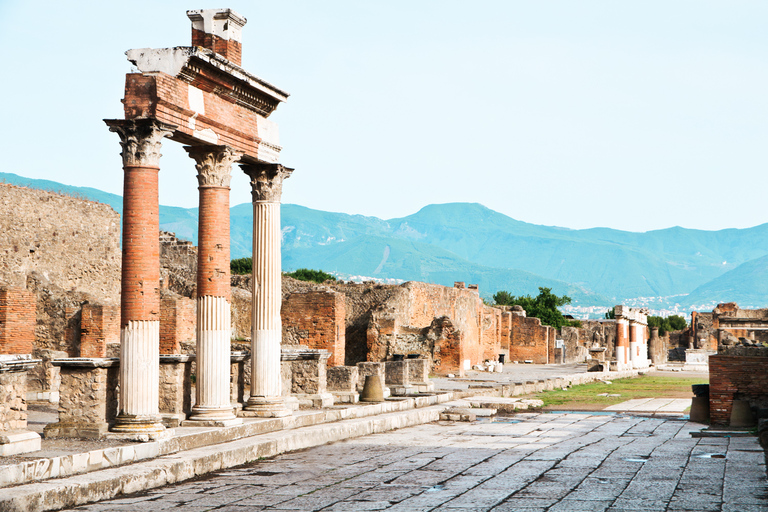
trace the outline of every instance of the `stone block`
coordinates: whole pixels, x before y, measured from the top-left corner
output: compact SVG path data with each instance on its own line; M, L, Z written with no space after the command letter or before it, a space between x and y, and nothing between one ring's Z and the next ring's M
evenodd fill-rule
M428 359L417 358L419 359L406 359L405 361L409 377L410 383L425 383L429 381L429 371L430 367Z
M373 375L377 375L381 380L383 388L385 384L385 371L384 369L385 363L379 362L357 362L358 376L357 388L358 392L362 391L366 376Z
M345 392L349 393L356 392L358 379L358 367L354 366L338 366L327 368L327 387L330 392Z
M0 433L0 456L8 456L41 450L41 439L39 434L25 429L20 429L16 430L11 430Z
M385 384L388 386L408 386L410 383L410 377L408 369L408 361L405 360L401 361L389 361L385 362Z
M334 398L334 403L348 403L353 404L359 402L359 394L355 391L350 392L344 391L330 391Z
M100 438L105 435L116 416L118 405L119 360L108 358L70 358L54 360L53 364L60 367L61 381L59 408L59 422L46 425L45 432L46 437L61 437Z
M194 356L179 354L170 355L161 353L160 357L159 380L159 411L164 425L168 428L174 428L179 426L181 422L185 420L191 408L191 397L192 393L191 374Z

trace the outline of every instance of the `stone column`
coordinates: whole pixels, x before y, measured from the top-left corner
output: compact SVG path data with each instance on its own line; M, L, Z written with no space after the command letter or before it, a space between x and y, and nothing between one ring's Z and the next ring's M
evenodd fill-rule
M171 135L174 127L153 119L105 120L111 131L116 132L121 140L124 176L122 260L121 313L120 392L119 409L113 431L143 436L160 434L164 429L158 410L159 376L159 329L160 305L158 172L162 138Z
M629 362L631 368L636 368L640 367L639 354L638 324L634 320L629 320Z
M630 361L629 358L629 337L628 320L622 318L620 319L616 319L616 353L617 367L619 370L623 370L627 368Z
M282 298L281 291L281 247L280 202L283 180L289 177L294 170L278 164L241 164L242 170L251 178L254 211L253 260L252 357L251 392L245 411L261 417L277 417L290 415L292 411L281 394L281 350L282 328L280 312Z
M196 344L197 362L196 405L192 408L189 419L190 424L217 426L225 426L243 422L236 418L230 399L231 314L230 251L230 221L229 202L231 165L243 155L227 146L206 146L185 147L191 158L195 159L199 185L199 220L197 282L197 311Z

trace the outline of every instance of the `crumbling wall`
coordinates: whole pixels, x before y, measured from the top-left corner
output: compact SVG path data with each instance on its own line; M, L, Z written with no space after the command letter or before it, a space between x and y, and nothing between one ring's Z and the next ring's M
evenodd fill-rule
M196 278L198 250L191 242L177 238L173 232L160 231L159 237L160 245L160 271L162 287L183 297L196 298Z
M762 343L768 343L768 313L768 309L757 309L749 310L739 308L736 303L719 304L713 311L713 329L717 329L717 338L720 343L727 333L736 338L744 338Z
M542 364L555 363L555 348L556 332L553 327L541 325L541 319L517 315L512 315L511 320L509 357L510 361L531 361L535 364Z
M727 351L709 356L710 410L711 423L715 425L729 425L733 400L748 400L753 411L768 408L768 349L760 347L749 347L749 355L732 355Z
M346 315L345 298L343 294L328 289L322 290L292 293L282 300L281 316L283 328L283 345L302 345L312 349L326 349L331 355L327 362L328 366L343 365L345 356L345 327Z
M114 305L119 303L120 281L120 215L107 205L50 192L0 184L0 283L10 286L25 288L34 293L37 301L36 310L35 351L64 351L73 356L79 353L79 310L83 303Z

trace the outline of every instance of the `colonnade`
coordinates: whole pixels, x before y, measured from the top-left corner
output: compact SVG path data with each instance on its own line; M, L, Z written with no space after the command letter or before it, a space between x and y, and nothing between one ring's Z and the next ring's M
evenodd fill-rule
M159 373L160 291L158 175L162 138L171 136L175 127L148 118L127 120L105 120L110 129L120 136L124 174L121 314L120 391L118 414L112 431L131 434L151 434L163 431L158 404ZM225 145L198 145L184 148L195 162L199 187L199 212L196 345L197 360L196 401L188 419L192 424L222 426L239 423L230 400L230 348L231 326L229 194L232 164L239 160L243 154ZM253 242L252 378L250 398L244 409L256 416L283 416L292 413L282 397L280 373L280 348L282 332L280 316L281 292L280 201L283 181L293 171L279 164L242 163L241 168L251 179L254 213Z

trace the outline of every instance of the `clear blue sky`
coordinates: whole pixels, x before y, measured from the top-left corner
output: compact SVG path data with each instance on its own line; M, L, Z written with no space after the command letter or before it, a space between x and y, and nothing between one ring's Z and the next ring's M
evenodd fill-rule
M174 1L88 2L0 0L0 47L4 48L0 109L1 171L121 193L122 175L118 139L101 120L121 117L124 76L131 68L123 53L130 48L183 46L191 44L187 9L231 7L249 20L243 30L243 67L292 94L271 118L280 124L283 163L297 170L284 187L284 201L319 209L391 218L405 216L430 203L477 202L522 221L575 228L603 226L638 231L677 226L705 229L752 226L768 221L768 143L768 1L726 1L457 1L441 0L333 1L323 0L239 1L208 5ZM168 141L161 162L161 204L196 207L197 196L194 166L179 144ZM231 197L232 205L250 201L249 185L237 169Z

